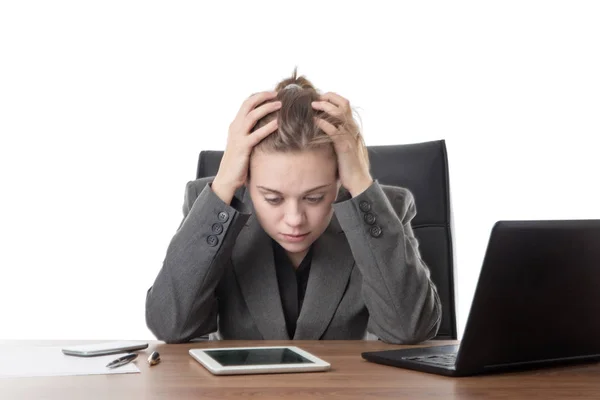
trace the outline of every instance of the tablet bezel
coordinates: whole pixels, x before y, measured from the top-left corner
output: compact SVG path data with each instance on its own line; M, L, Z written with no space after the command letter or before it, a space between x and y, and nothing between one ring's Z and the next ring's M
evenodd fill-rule
M195 348L189 350L189 354L197 361L213 374L218 375L243 374L276 373L315 372L329 370L331 365L327 362L312 354L295 346L253 346L251 347L230 347L208 348ZM248 350L257 350L259 349L288 349L313 362L311 363L281 364L249 365L235 366L224 366L219 363L204 351Z

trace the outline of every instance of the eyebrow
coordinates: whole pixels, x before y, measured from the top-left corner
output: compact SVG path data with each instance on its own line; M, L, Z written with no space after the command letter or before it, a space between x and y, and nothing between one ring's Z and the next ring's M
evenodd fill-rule
M282 195L282 193L276 190L264 187L265 186L258 186L257 184L257 188L267 191L277 194ZM311 189L304 192L304 194L305 194L321 189L325 188L331 185L332 184L326 184Z

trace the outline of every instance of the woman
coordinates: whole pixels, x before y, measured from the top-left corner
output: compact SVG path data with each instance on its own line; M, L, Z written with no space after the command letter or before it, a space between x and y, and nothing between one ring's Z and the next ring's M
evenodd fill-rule
M171 343L185 342L210 333L213 338L234 339L361 339L371 334L389 343L416 343L435 337L441 320L441 304L427 267L421 259L411 225L416 212L413 196L407 189L381 185L371 177L366 149L348 101L335 93L320 95L309 81L295 73L278 84L275 91L255 94L244 102L230 127L226 149L216 176L189 182L186 189L183 220L169 245L162 269L146 296L146 323L158 339Z

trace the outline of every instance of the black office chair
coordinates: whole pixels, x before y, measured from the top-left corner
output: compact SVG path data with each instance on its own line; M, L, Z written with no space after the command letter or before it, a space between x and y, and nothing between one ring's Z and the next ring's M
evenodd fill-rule
M379 146L368 146L372 176L382 184L405 187L413 193L418 213L412 222L413 229L419 242L421 256L430 269L432 279L438 290L443 309L442 323L435 339L457 339L453 267L453 250L451 226L451 216L447 153L444 140L412 144ZM202 151L198 159L197 178L216 175L223 153L222 151Z

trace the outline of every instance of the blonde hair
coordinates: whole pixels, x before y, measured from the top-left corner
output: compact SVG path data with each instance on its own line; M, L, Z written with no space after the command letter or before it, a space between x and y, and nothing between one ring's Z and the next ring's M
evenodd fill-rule
M278 129L267 137L254 147L253 151L276 152L295 152L325 147L329 147L333 150L333 140L328 134L320 129L313 118L320 118L338 127L351 125L355 128L349 130L341 129L342 134L353 135L358 142L361 150L367 158L366 147L358 125L355 120L341 120L322 111L313 109L311 102L319 100L321 94L309 80L303 76L297 76L297 66L291 77L283 80L277 84L275 89L278 93L275 99L268 101L281 101L282 105L279 110L265 116L256 123L252 131L259 129L277 117Z

